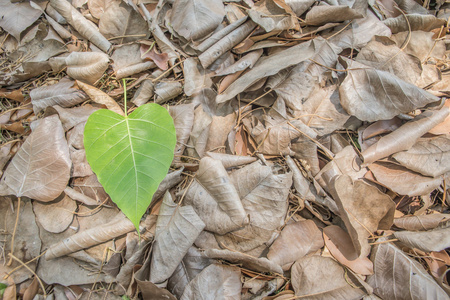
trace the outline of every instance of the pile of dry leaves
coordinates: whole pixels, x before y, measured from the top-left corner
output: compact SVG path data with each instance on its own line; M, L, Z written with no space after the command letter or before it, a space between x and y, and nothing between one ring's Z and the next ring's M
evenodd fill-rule
M446 35L450 6L446 1L396 0L171 0L37 0L20 2L7 0L0 2L0 81L2 141L0 163L1 280L4 299L113 299L350 299L449 299L450 231L450 132L449 101L445 97L450 93L449 42ZM89 114L103 107L123 114L123 77L131 100L129 111L150 101L166 106L175 122L177 142L172 168L154 196L150 208L140 224L141 240L132 225L109 199L86 160L82 134Z

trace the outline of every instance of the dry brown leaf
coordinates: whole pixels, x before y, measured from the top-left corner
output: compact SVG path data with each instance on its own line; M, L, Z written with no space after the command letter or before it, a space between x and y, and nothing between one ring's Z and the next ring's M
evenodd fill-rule
M179 300L204 299L215 299L234 300L240 298L242 284L240 280L240 269L236 267L216 264L213 264L207 267L190 282L185 289L183 294Z
M181 94L183 90L182 87L181 83L177 81L161 81L163 82L159 82L155 85L155 89L154 92L156 96L155 101L156 103L161 104L162 104L176 97Z
M306 220L289 224L284 227L280 235L271 246L267 255L267 258L281 266L285 271L289 270L292 264L299 259L311 253L315 252L324 246L324 241L321 232L312 220Z
M266 32L287 30L292 29L298 30L300 26L299 25L296 16L290 7L283 2L285 1L268 0L264 0L256 3L248 12L249 17L257 24L263 28Z
M380 159L401 151L410 149L415 144L418 139L432 128L443 121L449 114L450 110L448 107L444 107L436 111L425 111L400 127L391 133L383 137L377 142L362 152L362 154L364 161L364 165L367 165Z
M106 11L106 9L110 4L110 3L115 0L88 0L87 3L89 10L89 11L93 17L97 18L95 19L100 19L101 15Z
M70 174L70 169L72 164L70 160L69 151L64 135L64 131L58 116L54 115L40 120L38 125L28 137L8 166L2 179L2 183L5 183L13 192L18 197L26 196L37 200L46 202L51 201L60 195L66 186L68 182Z
M431 230L415 232L413 231L399 231L394 233L395 238L411 248L416 248L423 251L428 252L438 252L450 247L450 226L447 224L443 224L443 225Z
M30 285L25 291L23 295L23 300L33 300L34 298L37 294L39 290L40 286L39 287L39 282L36 277L34 277L32 282ZM5 300L8 298L4 298Z
M448 134L450 131L450 113L442 122L438 124L430 130L429 129L429 133L437 135L444 134ZM450 99L447 99L444 105L446 107L450 109Z
M187 96L192 96L200 93L203 89L212 87L212 82L209 76L196 58L190 57L185 60L183 65L184 77L185 75L184 91Z
M404 217L394 219L394 226L410 231L423 231L430 230L436 228L440 224L449 220L450 220L450 214L433 213L435 214L422 215L418 216L402 216Z
M145 80L144 80L136 91L132 99L132 102L138 107L148 102L154 95L154 84L152 80L151 79L147 79Z
M37 202L33 203L33 208L37 219L44 229L50 232L54 233L58 233L62 232L68 228L71 224L73 219L74 214L77 208L76 202L72 200L72 199L65 195L63 198L49 203L43 203Z
M57 112L63 125L64 130L67 131L79 124L86 122L89 116L98 109L90 105L86 105L67 109L61 107L57 105L53 106L53 107Z
M225 116L213 116L212 121L210 126L208 139L205 147L205 151L213 151L225 147L225 143L231 130L232 130L235 125L236 121L236 113L232 113Z
M403 49L402 51L408 54L418 57L422 61L426 61L429 57L434 57L438 59L442 59L445 54L445 46L442 40L436 40L433 36L433 32L427 32L418 30L420 31L401 32L394 34L389 38L396 42L397 46Z
M439 19L432 15L409 14L405 16L401 15L395 18L389 18L383 21L385 25L389 27L393 34L400 32L407 31L429 31L436 28L440 28L441 26L445 26L445 20Z
M169 106L169 112L174 121L175 129L176 129L177 141L174 154L175 156L174 161L180 161L187 143L194 123L194 104L180 104L182 105Z
M359 285L338 263L331 258L318 256L303 257L295 263L292 268L292 283L296 296L308 296L307 299L321 299L354 300L361 299L362 296L366 294L361 288L354 288Z
M195 178L185 195L184 204L191 205L206 225L206 230L220 234L225 234L233 230L239 229L248 223L248 218L240 199L238 192L232 182L221 162L208 157L204 157L200 162L200 166Z
M367 281L374 289L374 293L384 299L448 299L448 296L439 286L420 264L411 258L392 243L382 243L375 246L372 252L371 259L374 264L374 275L370 276Z
M323 25L332 22L336 23L348 20L358 19L364 17L361 14L348 6L344 5L332 5L334 6L326 5L320 5L318 6L314 6L306 15L305 21L307 25L311 25L316 26Z
M33 7L29 2L13 3L9 1L5 1L0 3L0 27L16 38L17 41L21 41L20 36L22 32L33 24L41 15L42 11Z
M352 181L350 177L346 175L338 176L334 183L334 187L336 195L335 201L339 208L340 216L343 220L359 257L366 257L370 252L370 246L367 239L378 229L388 230L392 226L394 217L395 208L395 204L388 195L381 192L375 187L365 183L361 180Z
M106 54L99 52L73 52L65 58L65 62L67 66L67 74L74 79L83 81L90 84L93 84L102 77L108 67L109 62L109 58ZM64 1L66 0L59 0Z
M143 61L147 61L149 60L154 62L159 68L163 70L167 70L168 69L168 65L169 57L167 53L157 53L154 46L152 47L150 46L145 44L141 44L140 51L141 55L141 59L145 60Z
M348 233L338 226L334 225L324 227L323 233L325 244L328 249L335 259L343 265L349 268L357 274L364 275L369 275L373 274L373 263L366 257L359 257L358 254L353 245L351 238Z
M396 164L378 162L380 163L374 163L368 166L368 167L375 177L378 182L395 192L401 195L416 196L426 195L430 193L441 185L443 179L439 177L435 178L423 176Z
M207 152L206 155L216 160L217 160L221 161L223 165L226 169L239 166L248 164L253 162L257 160L257 158L256 157L244 156L233 155L218 153L211 152Z
M203 157L205 150L206 145L212 120L212 117L207 113L203 110L203 105L199 105L194 112L194 123L190 134L190 138L188 142L188 147L187 149L189 156L198 157Z
M117 103L117 102L108 95L100 90L90 85L89 85L77 80L77 85L84 90L85 93L89 96L91 100L97 103L104 105L110 110L118 114L123 116L125 115L122 109Z

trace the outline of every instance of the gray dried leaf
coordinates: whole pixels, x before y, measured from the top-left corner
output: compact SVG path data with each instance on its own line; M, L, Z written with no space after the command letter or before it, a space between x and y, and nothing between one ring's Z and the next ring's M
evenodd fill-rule
M154 92L156 96L155 101L156 103L161 104L166 102L176 97L182 93L183 89L181 83L178 81L164 81L157 83L155 86Z
M67 184L70 176L70 169L72 164L70 160L69 151L65 138L64 131L58 116L54 115L40 120L38 125L16 154L7 168L2 179L6 184L14 193L18 197L26 196L39 201L47 202L52 200L59 196L63 191Z
M74 81L62 79L56 84L48 86L42 86L34 89L30 92L30 96L32 101L33 107L35 114L39 113L42 110L49 106L58 105L65 108L74 106L82 102L87 99L86 95L80 90L74 87Z
M155 241L153 245L153 249L152 260L150 270L150 281L154 283L161 283L168 279L173 273L202 230L205 228L205 224L199 217L191 206L187 206L179 207L172 199L167 191L160 209L156 227L156 232Z
M287 30L296 28L300 28L299 27L298 21L294 13L288 5L284 4L280 1L269 0L260 1L254 4L248 12L249 17L257 24L261 26L266 32Z
M109 56L103 53L99 52L73 52L65 58L65 60L67 67L67 74L74 79L83 81L88 83L93 84L102 77L108 67L109 61Z
M439 28L445 24L446 20L436 18L435 16L429 15L410 14L406 15L406 19L403 15L401 15L395 18L389 18L383 21L385 25L389 27L394 35L399 32L408 31L423 31L427 32L433 30L431 29Z
M16 38L17 41L20 41L20 37L21 33L35 22L39 18L43 11L32 7L29 2L12 3L9 1L2 1L0 4L0 27Z
M394 233L395 238L411 248L416 248L425 252L438 252L450 247L450 228L449 224L442 224L444 225L431 230L414 232L415 231L399 231Z
M61 121L63 125L64 130L67 131L71 129L81 123L85 123L90 115L98 109L90 105L86 105L72 108L62 108L56 104L53 108L57 111Z
M225 116L213 116L212 121L210 125L209 134L205 147L205 151L214 151L215 149L224 148L227 139L229 134L234 127L236 123L236 113L232 113Z
M147 79L142 82L140 86L135 93L132 99L132 101L136 106L140 106L146 103L153 97L154 93L154 84L152 80L151 79Z
M450 214L445 214L436 213L432 214L416 216L412 215L413 216L404 216L400 218L394 219L394 226L410 231L421 231L430 230L436 228L439 224L450 220Z
M174 154L175 156L175 161L180 161L182 155L183 155L185 147L188 141L194 122L194 104L182 104L169 107L169 112L174 121L175 129L176 129L177 141Z
M202 105L199 105L194 112L194 123L190 134L190 138L188 142L189 146L187 150L189 155L195 157L203 157L205 150L206 145L212 120L212 118L209 114L205 112Z
M310 0L285 0L285 3L290 6L297 16L299 17L311 7L314 3L314 1Z
M50 232L54 233L58 233L62 232L68 228L72 222L74 214L77 208L76 202L72 200L72 199L65 195L62 199L57 200L53 202L47 203L33 202L33 208L37 219L44 229Z
M218 0L175 0L172 10L170 22L175 31L189 41L197 40L205 37L215 29L222 22L225 12L222 1Z
M392 243L381 243L373 248L371 259L374 264L374 275L368 277L367 281L374 289L374 293L384 299L448 299L448 295L443 291L435 281L420 264L411 258ZM385 240L384 237L381 241Z
M314 6L306 15L305 21L307 25L318 26L333 22L334 23L340 22L348 20L358 19L364 17L360 13L353 9L345 5L332 5L334 6L326 5L321 5L317 6Z
M206 88L210 88L212 86L212 82L210 78L206 73L206 72L198 60L192 57L191 57L184 60L184 69L183 67L185 81L184 86L184 91L187 96L191 96L198 93L202 90Z
M226 154L211 152L207 152L206 155L216 160L220 160L226 169L239 166L248 164L253 162L257 160L257 158L256 157L246 156L242 156Z

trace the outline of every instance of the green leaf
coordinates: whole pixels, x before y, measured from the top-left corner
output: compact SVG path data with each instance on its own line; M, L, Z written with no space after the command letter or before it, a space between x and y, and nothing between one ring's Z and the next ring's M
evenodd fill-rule
M176 135L173 120L167 110L157 104L152 103L143 105L127 116L122 116L109 110L98 110L91 115L86 124L84 134L84 143L87 159L92 169L96 174L100 182L113 201L133 223L138 231L139 222L149 205L153 195L166 175L173 159L176 142Z

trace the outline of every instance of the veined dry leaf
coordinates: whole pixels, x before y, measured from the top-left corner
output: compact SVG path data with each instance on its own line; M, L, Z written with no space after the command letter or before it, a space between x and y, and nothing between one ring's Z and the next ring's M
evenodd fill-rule
M44 229L50 232L54 233L58 233L62 232L68 228L72 222L74 214L77 208L76 202L72 200L72 199L65 195L63 198L56 202L48 203L33 202L33 208L37 219Z
M155 242L153 246L152 260L150 270L150 280L154 283L161 283L168 279L173 273L184 257L200 233L206 226L191 206L178 207L173 201L169 193L167 191L160 209L156 226Z
M90 85L89 85L77 80L77 85L84 90L85 93L89 96L91 100L97 103L104 105L110 110L118 114L123 116L125 115L122 109L117 103L117 102L108 95L100 90Z
M400 218L394 219L394 226L410 231L423 231L430 230L436 228L439 224L450 220L450 214L445 214L436 213L434 214L423 215L415 216L416 215L408 216L404 216Z
M168 65L169 57L167 53L157 53L154 46L150 50L150 46L145 44L141 44L140 50L141 56L141 58L145 60L146 61L150 60L154 62L159 68L163 70L167 70L168 69Z
M438 28L445 25L446 20L436 18L435 16L429 15L410 14L405 16L401 15L395 18L390 18L383 21L385 25L389 27L394 35L399 32L408 31L430 31L433 29Z
M170 22L175 31L189 41L197 40L207 36L210 33L221 23L225 13L224 7L222 1L218 0L193 0L189 1L185 0L175 0L172 10Z
M245 227L231 232L225 235L216 235L216 240L221 244L228 248L242 252L246 252L255 251L254 256L260 256L260 247L269 244L278 235L277 230L283 225L288 205L287 199L292 182L292 173L276 174L275 175L271 167L261 165L259 162L255 162L243 168L235 171L231 175L231 179L241 199L243 208L250 221Z
M206 230L220 234L225 234L233 230L239 229L248 223L248 218L236 189L221 162L205 156L200 162L199 169L195 178L185 196L184 204L192 205L197 213L202 219L206 225Z
M264 0L256 3L248 12L249 17L257 24L261 26L266 32L287 30L297 28L298 30L299 26L298 21L294 13L291 8L282 1L268 0Z
M176 129L177 143L175 149L175 161L180 161L181 157L183 154L185 147L187 143L194 123L194 104L182 104L169 107L169 112L174 121L175 129Z
M108 67L109 59L108 55L100 52L73 52L64 59L67 65L67 74L74 79L84 81L90 84L94 84L97 80L101 78ZM67 1L65 0L59 0L62 1Z
M227 169L233 167L235 167L248 164L253 162L257 160L257 158L255 157L246 156L242 156L226 154L211 152L207 152L206 155L216 160L218 160L222 162L223 166Z
M381 192L374 186L365 183L361 180L353 181L349 176L343 175L337 178L334 183L334 187L336 195L335 201L339 208L340 216L344 222L359 257L366 257L370 252L370 247L367 238L374 232L379 229L389 230L392 225L394 217L395 208L395 204L388 195Z
M64 130L67 131L79 124L86 122L91 113L99 109L90 105L86 105L77 107L69 108L62 108L56 104L53 108L57 111L63 126Z
M428 32L422 31L418 31L404 32L400 32L391 36L390 39L396 42L397 46L403 49L402 51L407 54L415 56L423 61L430 57L434 57L438 59L442 59L445 54L445 43L441 43L444 41L437 40L433 38L434 32Z
M100 244L135 230L135 227L133 223L120 212L112 221L101 226L93 227L77 233L66 239L49 247L45 255L45 259L48 260L54 259L89 247Z
M291 7L291 8L295 13L299 18L304 12L305 12L313 5L314 1L310 0L285 0L284 2Z
M240 299L242 285L240 279L241 274L240 269L236 267L216 264L213 264L207 267L190 282L185 289L183 294L179 300L204 299L218 299L231 300Z
M369 139L378 135L381 135L386 133L390 133L394 131L399 128L402 124L402 122L399 118L395 117L395 118L388 120L383 120L377 121L373 123L363 130L362 135L361 137L363 141Z
M132 99L132 102L138 107L146 103L153 97L154 93L154 84L152 80L151 79L147 79L142 82L140 86L135 93Z
M403 125L399 128L391 133L383 137L374 144L362 152L365 166L366 165L395 153L405 150L409 150L416 142L419 138L445 119L449 115L450 109L444 106L444 107L437 111L426 111L422 113Z
M245 269L253 270L259 272L266 272L282 274L283 271L280 265L264 257L254 257L247 254L242 253L228 250L224 249L225 250L212 249L208 249L205 251L205 255L210 258L221 259L226 260L232 263L242 265Z
M191 96L198 93L205 88L208 88L212 86L212 82L210 78L206 73L206 72L197 59L191 57L184 60L184 69L183 67L185 81L184 86L184 91L187 96Z
M78 89L74 87L74 82L70 80L62 79L56 84L48 86L42 86L31 90L30 95L32 101L33 107L35 114L39 113L42 110L49 106L58 105L65 108L73 106L82 102L87 98L85 94Z
M397 153L393 155L393 158L401 164L409 169L426 176L436 177L450 171L450 135L445 136L439 136L432 138L419 139L409 150Z
M371 259L374 264L374 275L370 276L367 281L374 289L374 293L385 299L448 299L448 295L444 292L434 280L419 263L412 259L392 243L382 243L375 246L372 252Z
M187 149L189 155L195 157L203 157L205 150L206 145L212 120L212 117L207 113L203 110L203 105L199 105L194 111L194 122L188 143L189 147Z
M20 41L20 34L26 29L30 26L39 18L42 13L42 11L32 7L29 2L12 3L9 1L2 1L0 4L0 27L16 38L17 41Z
M113 0L88 0L87 3L89 10L89 11L93 17L97 18L95 19L100 19L101 15L105 12L107 8Z
M259 48L259 50L252 51L248 53L241 58L233 64L220 71L215 73L214 76L222 76L227 75L246 70L248 68L252 68L261 56L263 54L263 50Z
M236 113L232 113L225 116L213 116L212 121L210 126L208 139L205 147L205 151L212 151L219 148L224 147L229 134L235 125L236 123Z
M307 299L325 299L348 300L355 300L360 299L365 293L361 288L354 288L359 285L338 263L331 258L318 256L303 257L295 263L292 268L292 283L296 296L308 296Z
M185 288L201 271L214 262L215 261L209 258L201 251L194 247L191 247L186 254L181 262L176 269L171 277L169 278L167 288L174 294L179 298L181 297Z
M99 21L99 30L101 34L110 40L112 39L116 43L121 44L147 38L148 36L148 25L139 12L125 2L123 1L112 1L106 8Z
M450 247L450 228L449 224L443 224L443 225L431 230L414 232L415 231L399 231L394 233L395 238L411 248L416 248L423 251L428 252L438 252Z
M448 134L450 131L450 113L443 121L431 129L430 131L428 132L436 135L443 134ZM446 107L450 109L450 99L447 99L444 105Z
M176 97L181 94L183 90L182 87L181 83L177 81L164 81L157 83L155 86L155 90L154 90L156 97L155 102L159 104L165 103L166 102Z
M110 49L111 43L99 32L97 27L93 23L89 21L79 12L69 2L65 0L50 0L50 4L58 13L62 15L67 22L78 31L81 35L85 37L103 51L106 52Z
M343 265L349 268L356 273L362 275L369 275L373 274L373 263L366 257L359 257L357 252L353 245L351 238L348 233L338 226L334 225L324 227L323 233L325 244L328 249L335 259Z
M58 116L50 116L39 121L39 123L16 154L7 168L2 179L2 180L14 193L18 197L26 196L36 200L46 202L51 201L60 195L66 186L70 176L71 160L70 162L69 151L65 138L64 131Z
M368 167L372 172L378 182L395 192L401 195L416 196L427 195L440 186L442 182L442 178L438 177L437 178L427 177L421 175L396 164L383 162L369 164Z
M355 116L360 120L373 122L373 121L390 119L401 113L408 113L418 108L423 107L428 104L439 100L440 99L410 83L404 81L390 73L372 68L366 67L362 64L356 62L348 63L349 70L347 76L339 88L339 92L341 100L341 104L348 113Z
M312 220L307 220L289 224L284 227L280 235L271 246L267 255L267 258L281 266L285 271L289 270L292 264L299 259L322 248L324 245L324 241L321 232Z
M306 15L305 21L307 25L320 26L332 22L336 23L348 20L358 19L364 16L353 9L345 5L332 5L334 6L326 5L320 5L318 6L314 6Z

